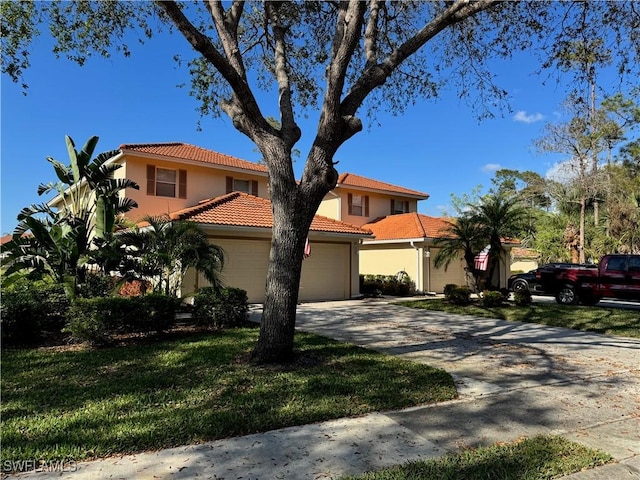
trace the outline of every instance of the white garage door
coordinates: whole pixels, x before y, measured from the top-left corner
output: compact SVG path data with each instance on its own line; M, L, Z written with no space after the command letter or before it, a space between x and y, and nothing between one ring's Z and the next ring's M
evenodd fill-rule
M336 244L311 242L311 255L303 261L302 274L299 295L300 301L348 299L350 295L350 244ZM269 240L261 239L252 240L244 239L222 239L216 238L211 241L225 250L225 266L222 273L222 281L227 286L245 289L250 303L260 303L264 301L265 286L268 263L270 244ZM203 276L199 275L198 286L204 286L209 284ZM185 283L189 283L189 273L185 277Z

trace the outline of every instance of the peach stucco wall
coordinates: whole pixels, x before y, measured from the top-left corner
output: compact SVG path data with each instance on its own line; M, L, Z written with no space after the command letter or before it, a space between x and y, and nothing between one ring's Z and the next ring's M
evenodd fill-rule
M355 190L339 188L333 191L341 196L341 216L340 220L358 226L360 226L376 218L387 216L392 213L390 210L391 199L402 200L408 200L409 204L409 212L417 212L417 200L396 195L386 195L373 192L367 192L359 190ZM365 195L369 197L369 216L361 216L349 215L348 202L348 193L360 195Z
M118 175L136 181L140 186L140 190L127 189L126 195L138 203L138 208L128 212L127 217L135 221L146 215L156 215L168 213L195 205L202 200L224 195L226 191L226 176L231 176L237 179L258 181L258 195L264 198L268 198L267 180L265 176L254 175L250 173L221 170L207 166L203 166L137 157L128 155L125 160L125 166L117 171ZM146 167L149 164L165 168L187 170L187 199L147 195Z

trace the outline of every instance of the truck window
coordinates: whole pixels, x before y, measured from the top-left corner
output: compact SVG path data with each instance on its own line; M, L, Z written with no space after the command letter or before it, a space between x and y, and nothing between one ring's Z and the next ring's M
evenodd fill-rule
M608 261L607 263L606 270L612 270L621 271L625 270L625 260L627 260L623 257L611 257Z
M640 272L640 256L635 256L637 257L630 257L629 260L628 270L631 272Z

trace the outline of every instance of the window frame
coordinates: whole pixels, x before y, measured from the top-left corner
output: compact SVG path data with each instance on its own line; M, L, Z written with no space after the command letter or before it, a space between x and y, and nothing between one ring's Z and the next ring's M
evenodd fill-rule
M187 199L187 171L183 169L162 167L155 165L147 165L147 195L168 198L172 198ZM174 172L174 182L169 182L164 180L159 180L158 172L161 170L168 172ZM163 185L173 185L173 195L168 195L164 193L158 193L158 185L159 183Z
M348 193L348 214L354 216L365 217L369 217L369 196L361 194ZM354 203L354 197L360 197L360 203L358 204ZM358 209L356 212L356 208Z

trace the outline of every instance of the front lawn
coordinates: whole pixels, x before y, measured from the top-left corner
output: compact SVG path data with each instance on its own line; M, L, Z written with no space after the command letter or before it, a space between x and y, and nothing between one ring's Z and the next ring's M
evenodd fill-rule
M451 377L444 371L305 333L296 333L297 362L287 367L260 367L248 365L247 358L257 339L258 328L243 328L150 343L142 343L105 349L76 348L2 349L2 403L1 408L2 460L80 460L195 443L308 423L453 399L457 393Z
M532 438L513 443L475 449L427 461L410 462L405 464L362 475L342 478L345 480L453 480L457 479L472 480L546 480L563 476L607 463L612 460L610 456L558 437L550 436L537 436Z
M399 302L400 305L416 308L483 317L547 325L603 334L640 338L640 310L607 308L596 306L592 307L582 306L565 306L554 303L535 303L526 307L518 307L510 303L500 307L486 308L475 302L467 306L461 306L453 305L443 298L437 298L413 301Z

